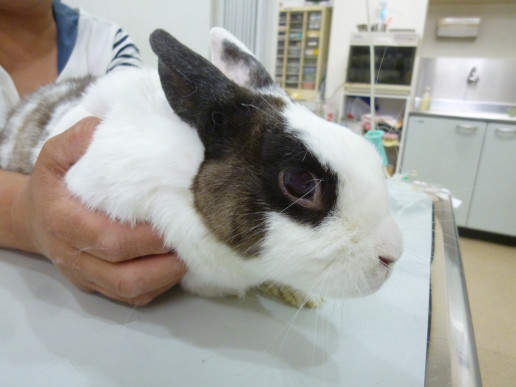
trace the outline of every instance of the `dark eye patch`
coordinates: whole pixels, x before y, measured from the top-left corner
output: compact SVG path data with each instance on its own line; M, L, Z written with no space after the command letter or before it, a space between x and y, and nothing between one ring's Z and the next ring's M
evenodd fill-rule
M261 97L254 100L233 105L242 107L244 110L221 109L216 111L224 111L224 120L216 113L210 116L212 128L206 132L213 133L206 143L210 144L205 153L205 159L196 177L192 187L196 207L206 224L220 240L232 247L245 257L253 257L259 253L262 241L266 234L266 226L267 214L273 212L282 213L297 222L318 226L334 208L336 202L337 176L329 167L321 164L318 160L301 141L291 134L281 112L284 106L282 101L272 97ZM286 181L291 198L282 189L278 179L283 170L283 173L290 171ZM317 205L310 205L312 187L317 195ZM316 180L315 187L311 180ZM295 196L306 196L301 199Z
M271 206L274 211L285 213L297 221L310 224L316 226L322 222L331 210L335 207L337 192L337 175L327 166L323 166L319 161L300 140L291 135L284 129L268 135L264 147L263 159L269 170L267 177L270 188L268 192Z

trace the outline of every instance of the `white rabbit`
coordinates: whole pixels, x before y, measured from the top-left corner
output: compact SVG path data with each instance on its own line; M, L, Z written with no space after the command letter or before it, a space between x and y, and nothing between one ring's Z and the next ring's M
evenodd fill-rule
M51 119L29 158L32 165L45 139L64 130L84 116L93 115L102 119L85 154L67 173L66 182L70 190L92 208L103 210L114 218L133 223L147 220L162 235L167 246L177 251L189 269L181 283L187 291L206 296L243 295L249 289L267 283L278 284L310 297L341 297L365 295L377 290L389 276L393 265L402 253L401 234L390 213L381 159L372 145L348 129L321 119L302 106L293 102L278 88L262 66L238 40L222 28L214 28L211 33L212 64L180 43L162 29L151 34L151 45L159 60L158 71L133 69L116 72L94 82L73 107ZM10 157L13 147L2 143L0 151L2 167L16 168ZM14 117L4 131L4 138L15 138Z

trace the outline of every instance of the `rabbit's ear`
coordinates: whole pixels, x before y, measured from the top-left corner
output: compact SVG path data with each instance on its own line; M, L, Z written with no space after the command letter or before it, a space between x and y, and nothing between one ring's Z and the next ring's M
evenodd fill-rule
M215 27L210 32L210 47L212 63L226 75L230 79L241 86L255 90L264 90L275 92L283 95L284 93L275 83L265 68L253 55L243 43L223 28Z
M230 80L210 62L181 43L164 30L158 29L151 34L150 43L153 50L159 58L158 70L162 87L169 104L179 117L199 130L202 140L203 136L202 130L208 126L214 119L212 115L214 111L220 111L225 106L236 100L248 100L251 93Z

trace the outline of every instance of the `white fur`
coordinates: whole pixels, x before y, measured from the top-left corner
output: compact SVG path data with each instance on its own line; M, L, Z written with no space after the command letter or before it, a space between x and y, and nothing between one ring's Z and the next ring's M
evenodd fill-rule
M390 273L379 261L380 254L397 260L401 253L402 244L399 231L390 215L380 159L374 148L362 138L341 127L322 120L300 106L288 102L284 114L291 133L302 141L321 162L338 174L339 182L336 209L317 227L296 223L285 214L272 212L267 215L267 231L259 257L243 258L234 250L216 239L207 228L194 208L190 187L204 155L204 149L195 129L180 120L168 105L155 71L132 69L111 74L90 87L81 103L66 114L55 126L54 136L84 116L95 115L102 120L85 155L67 172L66 181L70 190L91 207L102 210L115 218L130 222L149 221L164 238L166 245L176 250L189 268L181 283L189 291L203 295L242 294L249 288L270 281L286 284L304 292L340 297L367 294L379 288ZM214 50L213 61L223 67L223 61L217 59L217 49L228 34L217 29L212 35ZM246 81L244 70L226 68L227 75L237 83Z
M252 52L241 42L233 35L225 29L218 27L213 27L210 32L210 50L212 63L225 75L236 83L245 87L249 87L251 74L249 68L242 66L235 62L228 62L224 60L223 49L223 42L228 41L234 44L244 52L252 56L253 56ZM287 98L287 94L281 89L274 86L268 88L259 90L263 94L271 94Z
M244 85L249 83L249 70L244 67L237 67L232 63L228 63L223 60L223 41L229 41L237 46L243 51L251 55L253 54L242 43L226 30L219 27L215 27L210 32L210 45L211 59L213 64L226 75L231 74L233 79L237 84Z
M202 295L243 294L245 290L266 280L260 272L255 270L254 265L246 265L244 260L232 249L216 240L203 223L193 206L193 197L190 187L193 179L203 158L204 149L195 130L180 120L171 110L162 92L157 74L151 70L128 70L116 73L100 80L89 90L82 104L65 116L55 132L60 131L84 116L95 115L103 120L95 132L92 142L84 156L71 168L66 177L68 188L92 208L101 209L115 218L128 222L149 221L164 238L166 245L176 250L189 269L181 284L189 290Z

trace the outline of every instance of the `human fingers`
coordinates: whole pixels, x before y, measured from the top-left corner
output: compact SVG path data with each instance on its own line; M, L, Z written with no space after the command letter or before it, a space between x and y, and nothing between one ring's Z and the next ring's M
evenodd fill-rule
M169 290L176 285L174 282L163 287L138 296L133 298L127 298L109 289L104 288L96 283L87 280L81 277L77 278L73 277L68 277L68 280L76 287L82 291L88 293L96 293L101 294L110 299L135 306L142 306L146 305L155 299L155 298Z
M49 168L57 175L61 177L65 175L69 168L75 164L85 152L89 145L94 132L97 126L100 122L100 119L93 117L85 117L69 129L60 134L49 139L45 144L43 150L40 154L41 162Z
M104 288L96 283L87 280L83 278L68 278L73 285L82 291L88 293L98 293L110 299L135 306L143 306L148 304L157 297L169 290L177 284L173 283L152 291L145 293L133 298L127 298L109 289Z
M59 261L54 263L73 283L82 288L97 291L111 298L132 304L145 302L149 302L155 297L178 283L186 271L185 265L179 260L175 254L166 254L150 256L118 263L107 262L83 252L77 252L74 256L70 256L67 262Z
M35 164L33 172L23 190L18 196L16 211L13 213L26 214L16 223L17 231L31 246L30 250L49 256L56 244L65 243L67 241L61 238L63 229L73 229L75 225L69 222L70 208L77 205L76 201L71 200L72 196L63 182L63 177L69 167L78 160L90 143L91 137L99 120L93 117L89 117L80 121L65 132L48 140L43 147Z
M135 225L131 225L114 221L105 214L91 211L82 204L79 199L70 195L64 200L71 201L70 205L59 207L67 212L62 218L69 218L69 223L79 227L69 227L63 223L59 233L72 245L79 250L85 250L95 256L111 262L118 262L148 255L167 253L170 249L164 247L161 237L147 224L139 223ZM56 172L64 176L67 171L85 152L100 120L94 117L87 117L80 121L70 129L55 137L47 143L48 148L46 153L51 157L50 165L58 166Z
M137 223L133 225L116 221L104 214L90 211L79 203L70 207L68 217L70 223L76 227L63 227L60 231L65 239L74 247L109 262L120 262L144 256L167 253L172 249L166 247L160 235L148 223Z
M48 231L47 235L58 236L63 241L80 250L85 250L98 257L112 262L116 262L153 254L160 254L171 250L165 248L160 236L155 233L150 225L140 224L133 226L114 221L106 215L91 210L69 192L64 183L63 178L67 171L83 155L100 120L94 117L88 117L80 121L67 131L47 141L38 161L38 169L34 174L47 194L39 195L38 203L45 198L48 204L42 207L52 209L41 213L41 218Z
M171 284L159 289L143 294L133 298L126 298L115 293L108 289L103 288L95 283L90 283L87 292L93 291L113 300L120 301L120 302L135 306L143 306L148 304L152 301L157 297L169 290L177 284Z

